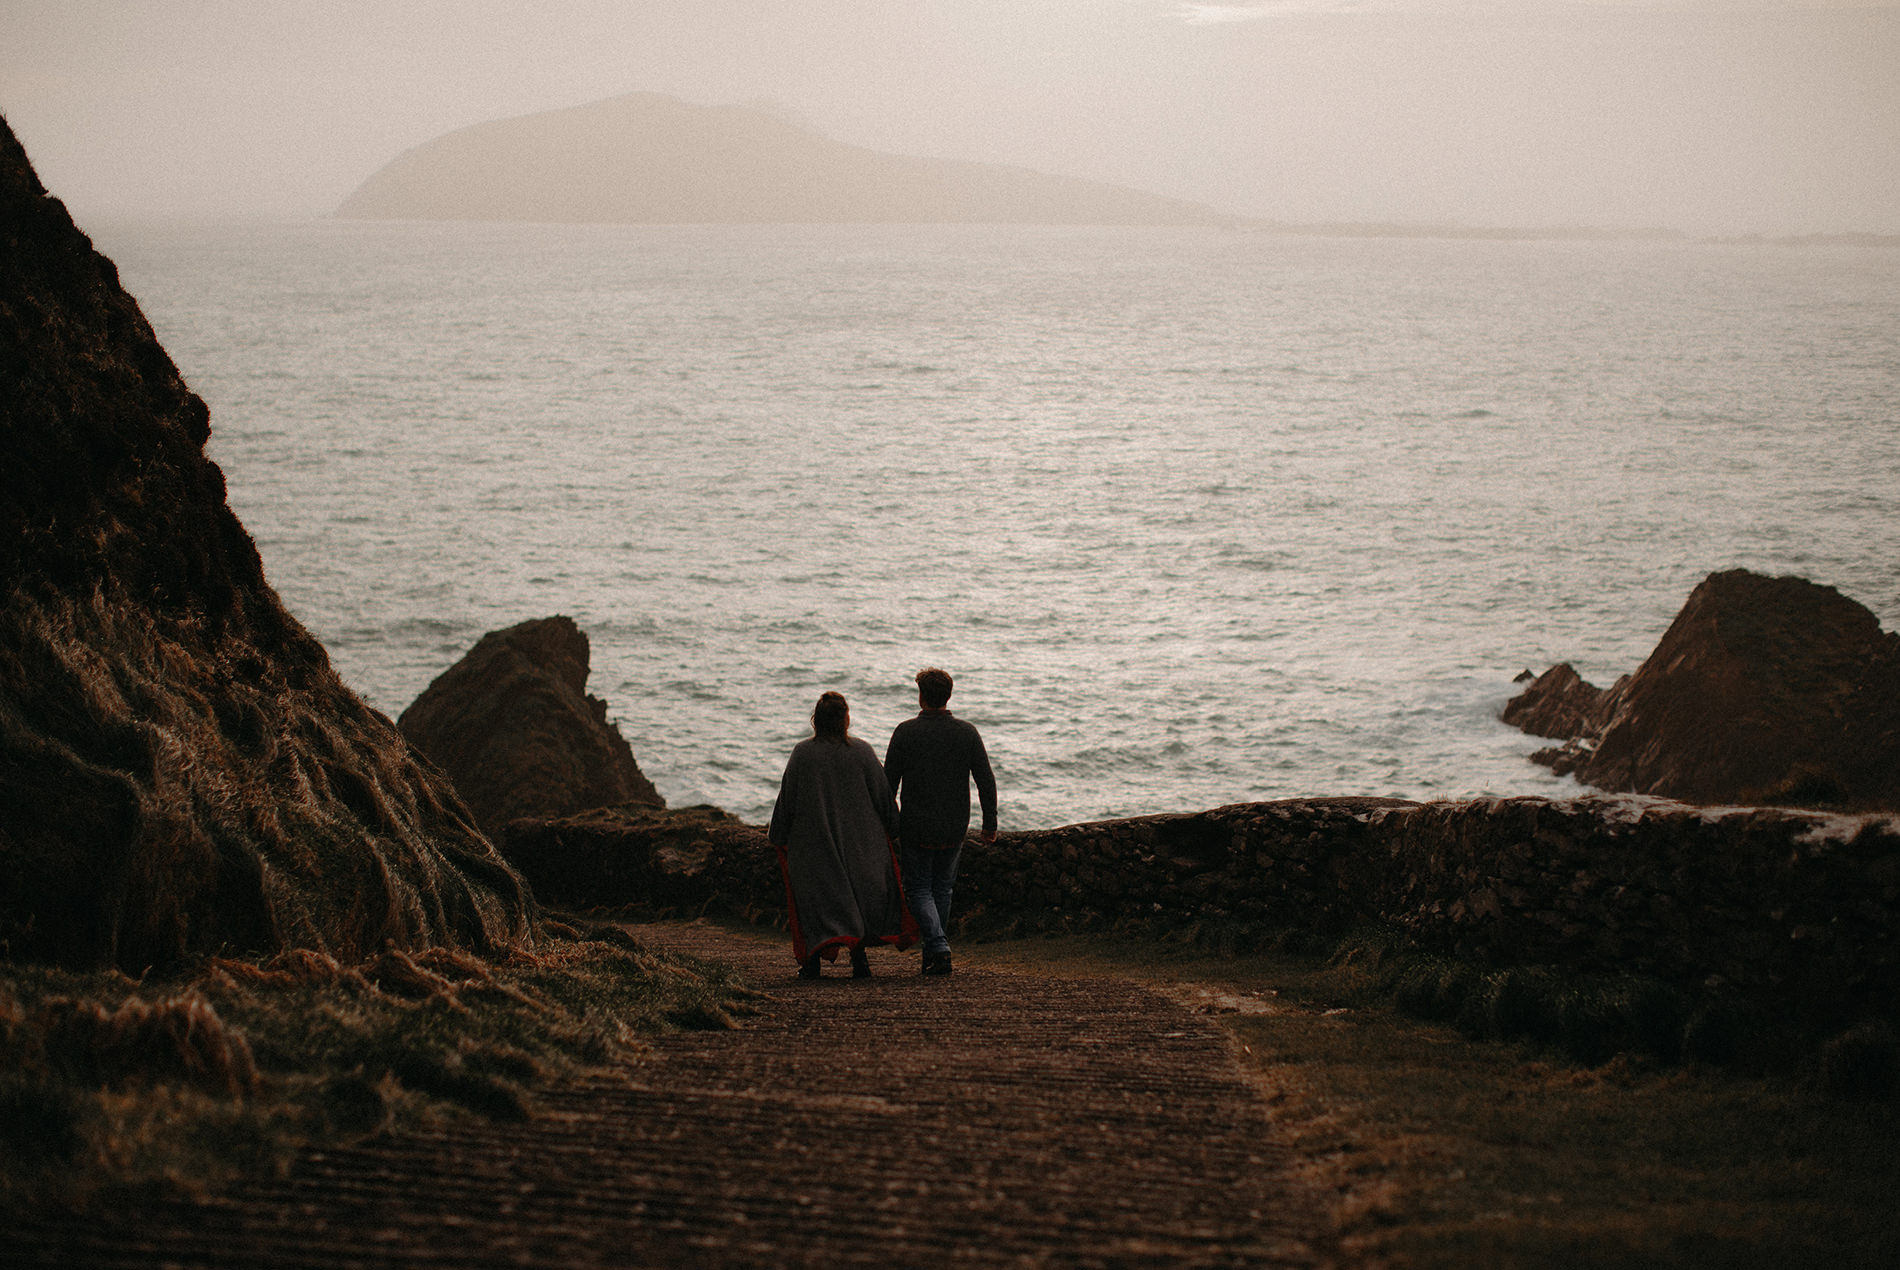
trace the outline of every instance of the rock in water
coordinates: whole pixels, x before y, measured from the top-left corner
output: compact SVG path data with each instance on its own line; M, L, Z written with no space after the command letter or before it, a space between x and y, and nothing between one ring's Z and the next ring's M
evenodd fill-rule
M0 952L13 958L138 971L203 952L265 952L302 946L353 959L390 946L458 945L490 950L533 935L532 899L443 779L417 762L390 720L366 706L338 680L321 645L288 614L265 580L254 544L226 504L222 472L204 455L209 413L186 386L116 273L40 183L13 132L0 120L0 411L7 447L0 491Z
M1652 654L1636 672L1605 693L1590 686L1564 666L1554 667L1506 706L1503 719L1535 734L1565 738L1572 744L1535 756L1603 789L1653 794L1699 803L1762 803L1871 810L1900 808L1900 635L1883 632L1871 611L1833 589L1794 577L1773 578L1737 569L1712 575L1697 587Z
M1610 690L1600 689L1583 680L1569 663L1560 663L1534 679L1522 693L1508 702L1501 715L1502 721L1532 735L1566 740L1599 734L1609 718L1620 690L1627 682L1627 677Z
M626 740L606 718L606 703L585 693L591 650L586 636L569 617L559 616L525 622L484 636L461 660L435 680L400 717L399 727L414 745L448 773L486 831L499 842L502 827L515 818L546 819L628 802L663 808L664 800L641 772Z

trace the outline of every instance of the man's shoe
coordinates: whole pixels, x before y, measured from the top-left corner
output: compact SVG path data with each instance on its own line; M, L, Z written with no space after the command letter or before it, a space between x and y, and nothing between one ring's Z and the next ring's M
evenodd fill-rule
M947 952L940 953L926 953L923 958L922 974L931 976L948 975L952 972L952 962L951 955Z
M872 972L865 952L861 947L851 949L850 953L853 978L867 978L872 977Z
M801 979L819 979L821 975L818 956L815 955L801 962L797 977Z

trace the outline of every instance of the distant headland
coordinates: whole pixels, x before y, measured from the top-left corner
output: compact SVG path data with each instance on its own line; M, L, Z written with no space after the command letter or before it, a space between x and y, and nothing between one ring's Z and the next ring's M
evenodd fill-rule
M656 93L636 93L582 106L472 125L415 147L377 171L343 202L336 214L343 218L624 223L985 223L1133 225L1223 225L1234 219L1203 205L1100 182L1048 175L1021 167L896 155L838 142L756 106L698 106Z

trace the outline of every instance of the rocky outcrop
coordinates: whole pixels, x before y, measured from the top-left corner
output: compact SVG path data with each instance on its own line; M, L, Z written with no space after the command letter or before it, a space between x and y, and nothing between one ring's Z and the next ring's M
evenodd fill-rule
M1534 758L1602 789L1653 794L1697 803L1794 805L1863 810L1900 808L1900 636L1882 631L1872 612L1831 588L1793 577L1770 578L1737 569L1712 575L1696 588L1654 651L1638 670L1605 692L1583 682L1567 664L1551 668L1505 707L1503 719L1534 734L1567 740L1566 746L1540 751Z
M0 471L0 948L9 957L139 971L198 953L266 952L301 946L353 959L390 947L447 944L492 949L532 935L531 900L519 878L480 834L446 780L418 766L391 721L367 707L334 675L323 647L287 613L265 580L253 543L226 504L222 473L203 453L210 423L114 270L40 184L13 133L0 123L0 411L8 453Z
M399 718L399 727L413 745L447 772L486 832L498 841L505 824L517 818L548 818L627 802L663 808L665 802L640 770L628 743L606 717L606 703L585 693L591 651L586 635L566 616L528 621L484 636L462 659L436 679Z
M1565 740L1599 735L1611 716L1627 676L1609 690L1600 689L1584 680L1569 663L1560 663L1533 679L1524 691L1507 703L1501 715L1502 721L1532 735Z
M837 142L768 111L744 106L700 106L655 93L636 93L587 105L472 125L417 146L369 177L338 209L339 217L451 220L631 223L978 223L1144 225L1217 225L1229 220L1205 206L1098 182L1049 175L1017 167L886 154Z

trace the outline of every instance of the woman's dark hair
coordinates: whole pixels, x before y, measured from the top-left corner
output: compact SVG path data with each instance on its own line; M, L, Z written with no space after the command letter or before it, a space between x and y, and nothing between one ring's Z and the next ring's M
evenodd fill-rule
M815 736L822 739L842 741L848 737L849 710L847 701L839 692L827 691L820 696L811 716Z

